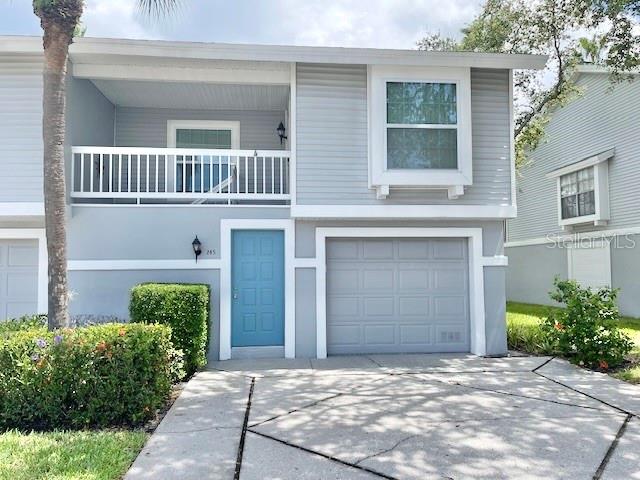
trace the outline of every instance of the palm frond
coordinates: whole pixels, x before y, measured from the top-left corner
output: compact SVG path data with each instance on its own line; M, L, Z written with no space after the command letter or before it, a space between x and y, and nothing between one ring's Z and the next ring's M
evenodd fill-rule
M178 0L138 0L138 6L141 11L146 14L153 17L158 17L165 16L171 13L176 10L181 2Z

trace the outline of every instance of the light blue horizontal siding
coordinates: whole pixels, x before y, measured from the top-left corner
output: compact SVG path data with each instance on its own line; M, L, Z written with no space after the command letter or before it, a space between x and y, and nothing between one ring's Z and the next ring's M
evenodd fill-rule
M368 188L367 87L367 72L365 66L345 65L299 64L297 68L297 200L299 204L477 204L506 205L510 204L509 121L509 71L499 70L472 70L473 185L467 188L463 197L454 201L449 200L445 191L393 190L389 199L377 201L374 191Z
M172 109L150 108L116 107L116 146L145 147L167 147L167 120L203 120L240 121L240 149L282 149L276 129L280 122L285 122L284 112L276 111L250 111Z
M546 129L546 135L540 146L530 154L530 164L521 171L517 186L518 218L508 221L508 240L513 241L534 238L561 233L557 218L557 201L556 180L545 177L548 172L591 156L611 148L615 148L615 156L609 162L609 190L611 219L608 225L600 227L589 226L579 227L578 231L611 229L628 227L640 225L640 188L640 116L640 80L612 85L606 74L582 74L577 81L582 95L554 113Z
M10 56L0 56L0 202L43 202L42 183L43 176L42 169L43 148L42 139L42 62L37 58Z

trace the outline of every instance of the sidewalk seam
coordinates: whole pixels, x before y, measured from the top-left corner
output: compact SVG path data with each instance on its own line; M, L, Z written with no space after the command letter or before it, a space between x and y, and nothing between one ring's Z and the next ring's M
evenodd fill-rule
M238 448L236 463L234 474L234 480L240 480L240 475L243 457L243 452L245 443L246 433L248 428L248 424L251 405L252 399L255 383L255 377L252 378L249 391L247 404L244 417L242 430Z

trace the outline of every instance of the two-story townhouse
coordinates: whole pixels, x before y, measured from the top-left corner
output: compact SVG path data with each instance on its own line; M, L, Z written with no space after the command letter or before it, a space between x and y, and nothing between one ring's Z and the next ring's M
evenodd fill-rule
M543 142L530 156L529 161L518 176L518 217L508 221L506 251L509 257L507 277L507 296L509 300L552 305L549 293L553 288L554 277L575 279L584 286L594 287L611 286L619 289L619 308L624 315L640 316L640 284L636 278L640 267L640 106L640 83L636 74L632 80L612 83L606 70L592 65L583 65L578 68L575 79L580 94L566 106L553 112Z
M80 38L71 46L67 90L68 264L72 315L112 315L126 320L130 287L143 281L200 282L212 285L211 360L259 356L322 358L332 354L424 352L469 352L480 355L501 355L506 353L504 220L516 215L512 134L512 68L541 68L547 59L539 56L306 47L216 44ZM46 309L46 250L43 246L40 38L5 37L0 39L0 170L0 283L0 317ZM193 243L197 236L202 253L195 257Z

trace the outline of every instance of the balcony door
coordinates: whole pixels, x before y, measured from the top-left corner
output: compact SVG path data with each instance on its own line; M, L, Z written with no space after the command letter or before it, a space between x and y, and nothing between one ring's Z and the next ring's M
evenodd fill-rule
M239 149L239 122L207 121L192 121L170 120L168 124L168 147L191 149L220 150ZM186 154L176 156L176 192L208 192L215 191L230 176L229 158L222 156L213 160L207 156L203 159L203 155ZM219 168L211 168L211 164L216 166L220 164Z

